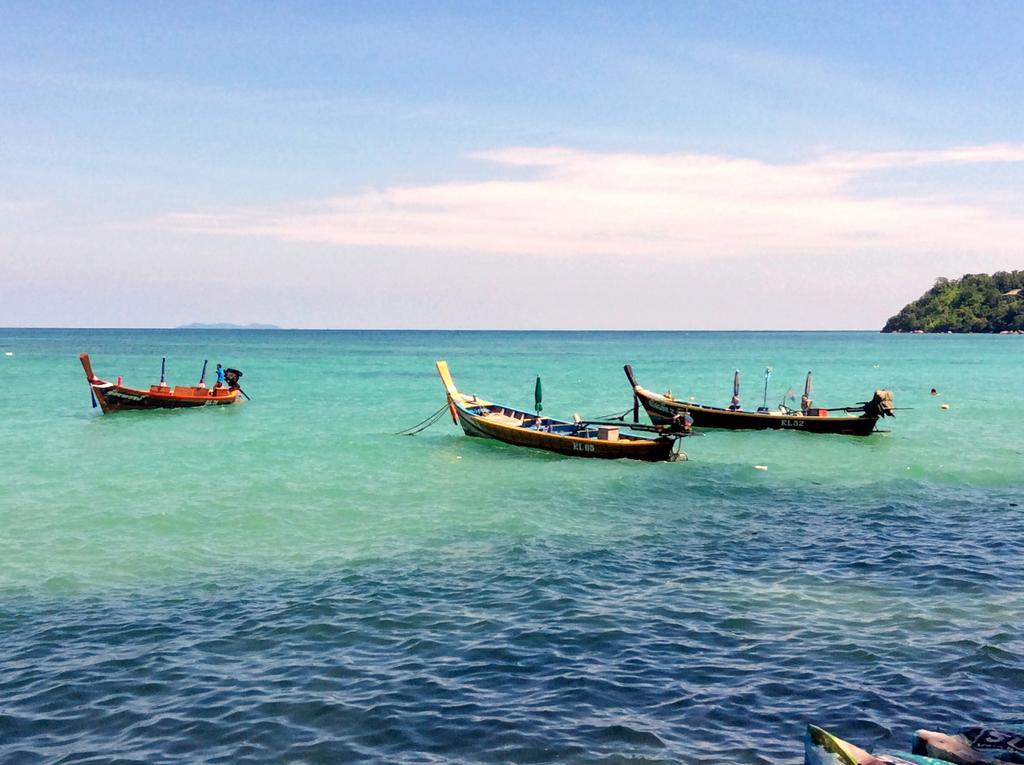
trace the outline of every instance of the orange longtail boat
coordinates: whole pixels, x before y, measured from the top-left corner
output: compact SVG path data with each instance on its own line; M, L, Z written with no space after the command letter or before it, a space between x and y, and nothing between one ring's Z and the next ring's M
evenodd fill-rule
M93 406L99 406L104 414L120 410L182 408L235 404L241 395L245 395L237 383L242 374L239 370L226 369L224 373L226 385L209 387L204 384L205 370L197 386L170 386L164 381L163 366L160 382L149 386L147 390L132 388L122 384L122 379L119 375L115 382L103 380L94 374L88 353L81 353L80 358L93 398Z

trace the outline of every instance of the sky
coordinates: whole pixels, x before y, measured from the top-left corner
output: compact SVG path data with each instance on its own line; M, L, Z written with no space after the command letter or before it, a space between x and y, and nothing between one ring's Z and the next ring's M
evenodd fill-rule
M291 328L639 329L875 329L939 278L1024 267L1024 2L633 2L57 3L0 1L0 326L165 327L194 322L269 323Z

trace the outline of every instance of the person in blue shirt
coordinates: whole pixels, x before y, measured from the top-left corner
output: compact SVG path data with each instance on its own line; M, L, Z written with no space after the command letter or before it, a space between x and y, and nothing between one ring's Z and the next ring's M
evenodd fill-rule
M225 381L224 372L220 363L216 364L216 381L215 388L219 388L224 387Z

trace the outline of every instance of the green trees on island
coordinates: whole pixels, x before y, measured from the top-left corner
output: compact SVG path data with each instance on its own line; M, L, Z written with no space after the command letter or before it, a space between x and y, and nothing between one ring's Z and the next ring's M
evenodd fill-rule
M960 279L938 278L933 287L919 299L909 304L887 321L881 332L966 332L989 333L1024 331L1024 271L1001 271L994 274L966 274Z

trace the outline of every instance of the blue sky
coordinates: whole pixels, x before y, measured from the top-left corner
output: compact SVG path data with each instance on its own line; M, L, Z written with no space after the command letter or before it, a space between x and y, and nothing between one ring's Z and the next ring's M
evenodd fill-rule
M939 276L1024 267L1024 5L1017 3L664 3L0 4L0 326L167 326L194 321L268 322L295 327L633 328L875 328Z

